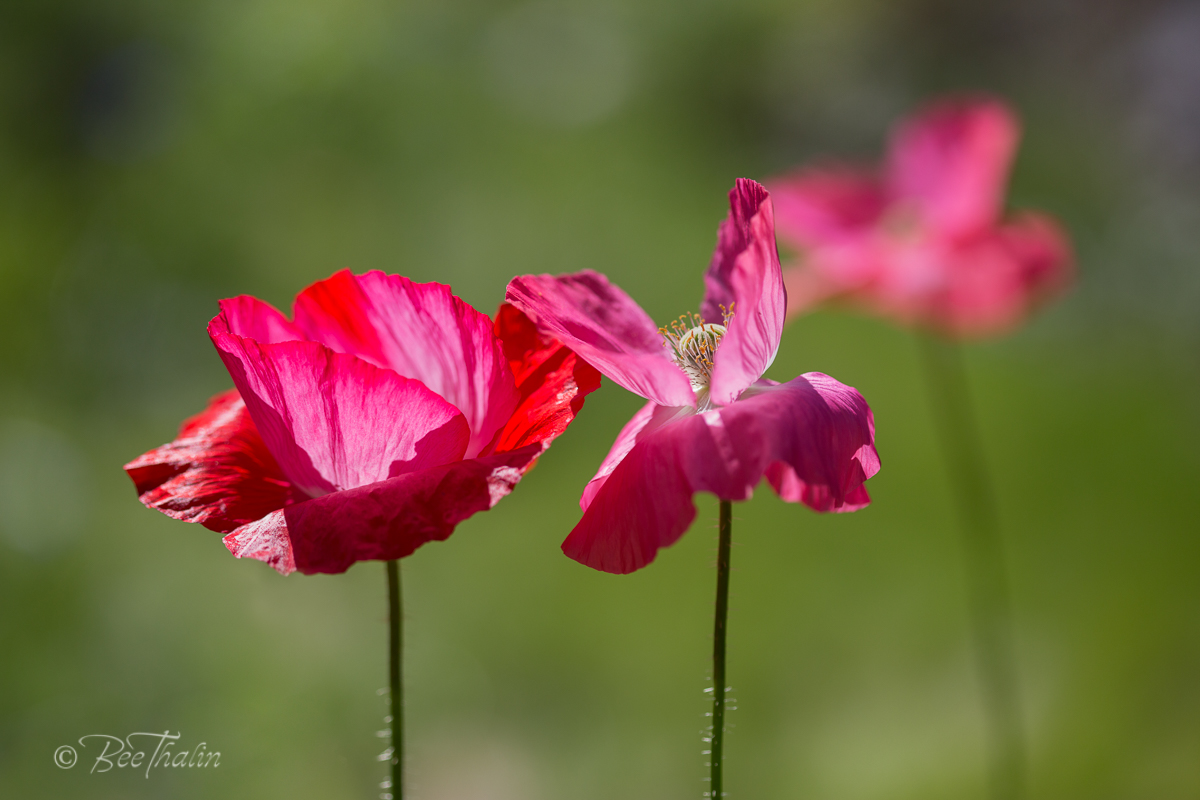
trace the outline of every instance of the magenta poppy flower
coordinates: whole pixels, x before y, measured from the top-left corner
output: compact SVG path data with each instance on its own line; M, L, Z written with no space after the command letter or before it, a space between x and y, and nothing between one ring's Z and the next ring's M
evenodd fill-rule
M799 252L799 261L784 271L793 315L828 300L843 301L906 324L920 326L958 337L974 337L1002 332L1015 326L1034 306L1064 289L1072 281L1073 261L1068 238L1049 215L1026 211L1007 217L1004 212L1006 186L1019 137L1019 125L1013 112L1001 100L979 97L939 100L898 125L892 136L885 164L878 170L836 165L809 167L768 182L777 204L780 241Z
M541 334L517 309L504 304L494 322L436 283L421 284L377 271L358 276L344 270L298 294L292 321L266 303L246 295L224 301L207 329L237 388L215 397L204 412L184 422L177 439L125 465L145 506L220 532L233 555L265 561L281 572L340 573L359 560L389 560L407 556L425 542L447 538L459 522L494 505L511 490L556 436L565 430L599 380L599 374L562 345Z
M776 247L771 199L763 186L743 178L730 193L731 213L719 230L717 247L705 278L706 292L700 311L661 330L634 301L600 274L588 272L559 276L522 276L510 282L506 299L610 379L650 401L626 425L582 496L583 517L562 545L566 555L605 572L629 573L651 563L658 549L674 543L694 520L693 493L706 490L723 500L747 500L764 475L783 500L803 503L818 511L852 511L870 502L863 482L879 470L871 411L859 392L821 373L809 373L782 384L761 378L778 353L787 301Z

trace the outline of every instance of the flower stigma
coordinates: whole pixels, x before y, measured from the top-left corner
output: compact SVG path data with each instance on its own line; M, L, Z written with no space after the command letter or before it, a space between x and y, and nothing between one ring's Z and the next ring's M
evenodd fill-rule
M685 314L658 330L664 339L664 345L671 348L673 360L686 374L697 397L697 405L700 411L709 407L708 391L715 358L715 353L733 316L732 304L728 309L721 305L722 324L708 323L697 313Z

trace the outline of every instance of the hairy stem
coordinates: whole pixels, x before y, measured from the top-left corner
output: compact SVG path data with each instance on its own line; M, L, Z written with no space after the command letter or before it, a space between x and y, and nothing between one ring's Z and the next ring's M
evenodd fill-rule
M922 334L920 344L933 414L959 515L977 666L989 735L990 797L994 800L1018 800L1026 796L1025 751L1003 538L1000 533L993 491L987 474L961 350L955 342Z
M720 503L719 522L719 538L717 564L717 587L714 624L713 675L713 702L710 756L710 799L723 797L723 755L726 682L726 640L731 541L731 502L723 499Z
M402 641L403 631L401 577L398 559L386 562L387 571L389 604L389 672L392 743L391 774L391 796L397 800L404 800L404 764L402 657Z

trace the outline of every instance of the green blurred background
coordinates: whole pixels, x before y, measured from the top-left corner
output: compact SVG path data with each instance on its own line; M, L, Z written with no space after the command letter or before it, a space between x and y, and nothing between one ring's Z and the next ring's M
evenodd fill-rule
M339 576L279 576L262 564L230 558L218 535L142 508L120 464L173 436L179 421L231 384L204 332L219 297L249 292L285 308L299 288L344 266L445 282L475 306L492 312L514 273L605 270L660 321L695 308L728 188L737 176L763 177L821 153L873 157L891 120L938 91L984 89L1011 97L1027 123L1011 201L1056 212L1074 233L1081 267L1079 288L1012 338L968 347L968 360L1009 549L1034 798L1200 799L1200 424L1200 5L1164 2L883 0L526 2L327 0L7 0L0 8L0 790L4 798L372 798L379 792L386 631L384 567L366 562ZM985 793L984 724L971 658L958 538L912 337L875 320L819 313L787 329L773 378L819 369L861 389L875 411L884 470L869 484L875 504L857 515L817 516L766 491L736 509L729 668L738 703L728 744L727 788L732 798L840 800L979 798ZM717 504L703 496L695 528L646 570L625 578L596 573L563 557L557 547L578 517L577 496L639 400L608 382L512 497L405 561L411 796L423 800L671 800L701 797ZM90 750L70 772L54 767L54 749L85 735L169 730L222 753L219 769L88 774Z

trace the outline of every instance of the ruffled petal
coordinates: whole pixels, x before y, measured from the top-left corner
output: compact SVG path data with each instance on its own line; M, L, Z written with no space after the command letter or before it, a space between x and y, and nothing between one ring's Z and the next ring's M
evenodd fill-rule
M679 417L647 433L648 424L591 497L582 519L562 545L566 555L605 572L628 573L647 565L659 549L676 541L695 517L692 494L706 490L725 500L747 500L764 475L771 477L784 500L803 502L818 511L851 510L869 502L862 484L879 470L871 411L858 391L820 373L809 373L782 385L758 384L740 400L721 409Z
M253 339L263 344L289 341L302 341L308 338L302 330L271 305L252 296L241 295L236 297L220 300L219 307L230 332L236 335Z
M266 563L283 575L287 575L297 570L284 511L277 510L258 520L242 526L224 537L223 542L233 555L238 558L248 557Z
M568 275L527 275L516 278L509 284L505 299L526 314L543 330L559 340L602 373L626 389L662 405L675 406L694 405L695 399L689 379L670 358L656 325L632 299L603 276L590 270Z
M236 390L231 390L214 397L204 411L184 422L176 439L131 461L124 468L134 482L142 503L177 520L199 523L215 531L227 533L295 501L295 493L261 438Z
M234 555L264 561L285 574L295 568L305 573L341 573L360 560L388 560L406 557L426 542L448 539L457 524L476 513L489 509L509 494L543 449L541 442L505 453L467 460L410 473L386 481L331 494L292 505L258 523L242 527L225 537L225 544Z
M355 355L377 366L388 368L402 376L419 380L463 413L472 432L467 457L480 453L509 418L518 401L514 381L493 330L492 320L452 294L450 287L436 283L417 284L401 276L374 271L358 276L344 270L307 288L295 299L295 323L308 339L322 343L336 352Z
M720 227L717 246L705 277L706 295L700 312L706 321L713 322L722 318L722 307L733 310L733 317L715 355L710 390L712 401L720 405L732 403L743 391L762 376L776 357L785 320L787 300L775 239L773 212L770 196L760 184L748 179L739 179L729 194L730 214Z
M585 396L600 387L600 373L560 342L540 332L530 319L514 306L503 303L496 314L495 330L515 379L519 398L517 407L490 447L484 453L512 451L533 443L541 443L545 447L568 427L583 405Z
M659 549L673 544L690 526L697 513L692 498L694 491L678 452L678 440L672 435L678 430L687 429L683 421L657 430L627 451L606 476L598 476L599 483L592 495L582 518L562 544L563 554L589 567L614 574L626 574L641 568L653 561ZM700 419L693 414L689 419Z
M865 485L861 485L846 494L840 506L832 502L832 495L826 486L808 484L799 477L793 468L781 461L769 465L765 473L765 477L781 498L787 502L802 503L818 510L839 513L853 512L866 507L871 501Z
M899 125L890 141L886 181L895 201L915 201L925 222L946 235L965 235L994 223L1001 215L1006 185L1020 134L1017 118L1006 104L996 98L979 97L945 100L935 103Z
M674 419L695 413L690 407L668 407L649 402L639 410L621 430L597 472L586 486L580 501L581 508L586 511L591 502L611 474L624 459L641 438Z
M209 332L262 437L285 474L298 489L313 496L370 484L405 473L461 459L471 434L462 413L420 382L372 365L354 356L337 353L316 342L284 342L266 345L230 333L223 313L210 322Z

